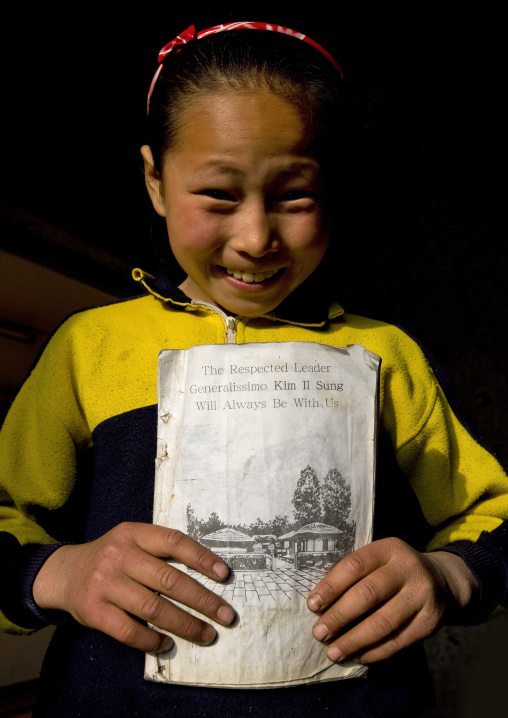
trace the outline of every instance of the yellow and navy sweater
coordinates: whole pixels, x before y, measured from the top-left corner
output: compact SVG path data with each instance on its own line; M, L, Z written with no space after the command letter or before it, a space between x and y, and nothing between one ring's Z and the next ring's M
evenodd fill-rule
M225 343L311 341L337 346L360 343L381 357L380 396L380 454L377 479L376 536L397 535L421 549L444 547L461 555L478 577L482 590L481 603L489 606L505 601L507 593L508 539L505 521L508 517L508 479L494 457L473 438L458 410L453 410L446 394L446 384L428 356L408 334L393 325L345 313L337 303L330 303L306 283L271 314L256 318L229 317L214 307L190 300L161 274L156 280L138 270L134 276L148 291L143 296L74 314L57 330L23 386L6 419L0 438L0 483L3 492L0 519L0 549L6 588L0 599L2 629L17 632L31 630L62 616L41 613L31 597L31 585L39 567L59 542L91 541L124 520L151 522L156 431L157 357L161 349ZM79 663L112 660L112 653L123 654L120 671L131 659L128 648L64 619L62 629L66 643L50 651L53 672L60 652ZM118 693L118 706L135 684L138 698L153 707L151 715L166 715L153 705L155 691L162 701L160 686L142 685L142 668L137 680L124 680L124 693ZM83 679L82 665L80 702L99 677ZM76 700L76 680L68 682L68 700ZM54 684L62 695L61 678L54 674ZM72 702L60 711L43 715L63 715ZM92 646L102 644L101 653L97 657ZM189 688L180 688L188 704ZM94 703L96 714L102 715L99 704Z

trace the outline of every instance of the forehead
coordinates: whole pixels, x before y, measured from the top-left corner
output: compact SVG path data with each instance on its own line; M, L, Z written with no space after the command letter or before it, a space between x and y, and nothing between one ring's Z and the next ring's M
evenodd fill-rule
M305 155L308 142L307 126L296 106L280 95L266 89L233 89L228 86L224 91L206 92L191 98L181 113L176 141L167 158L183 153L196 158L215 157L225 159L243 156L264 157L291 155Z

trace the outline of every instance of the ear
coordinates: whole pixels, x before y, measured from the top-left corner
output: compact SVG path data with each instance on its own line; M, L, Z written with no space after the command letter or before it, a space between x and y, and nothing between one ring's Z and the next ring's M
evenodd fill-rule
M145 183L155 211L161 216L166 217L166 211L161 191L162 189L162 181L158 172L155 171L153 157L151 149L148 145L143 145L141 148L141 153L143 158L144 164Z

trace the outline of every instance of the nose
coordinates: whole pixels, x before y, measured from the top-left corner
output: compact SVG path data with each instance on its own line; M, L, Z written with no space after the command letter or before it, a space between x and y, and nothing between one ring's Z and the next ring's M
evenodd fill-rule
M233 229L233 234L230 243L231 247L239 253L244 253L254 257L262 257L268 254L278 251L280 244L275 227L270 214L262 202L256 202L244 207L242 211L237 214Z

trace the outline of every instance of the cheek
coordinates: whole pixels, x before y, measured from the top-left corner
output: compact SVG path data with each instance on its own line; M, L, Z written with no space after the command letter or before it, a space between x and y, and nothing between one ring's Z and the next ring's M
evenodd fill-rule
M175 207L168 217L167 225L170 242L174 252L192 252L209 251L219 244L220 228L217 219L189 204L182 204L178 207Z
M329 230L328 223L323 216L314 214L301 214L291 223L289 223L286 229L286 237L292 248L297 251L302 251L309 250L316 251L323 247L323 253L328 245L329 235Z
M306 216L299 225L298 231L294 234L291 248L299 282L314 272L323 259L329 243L329 231L327 222L321 217Z

